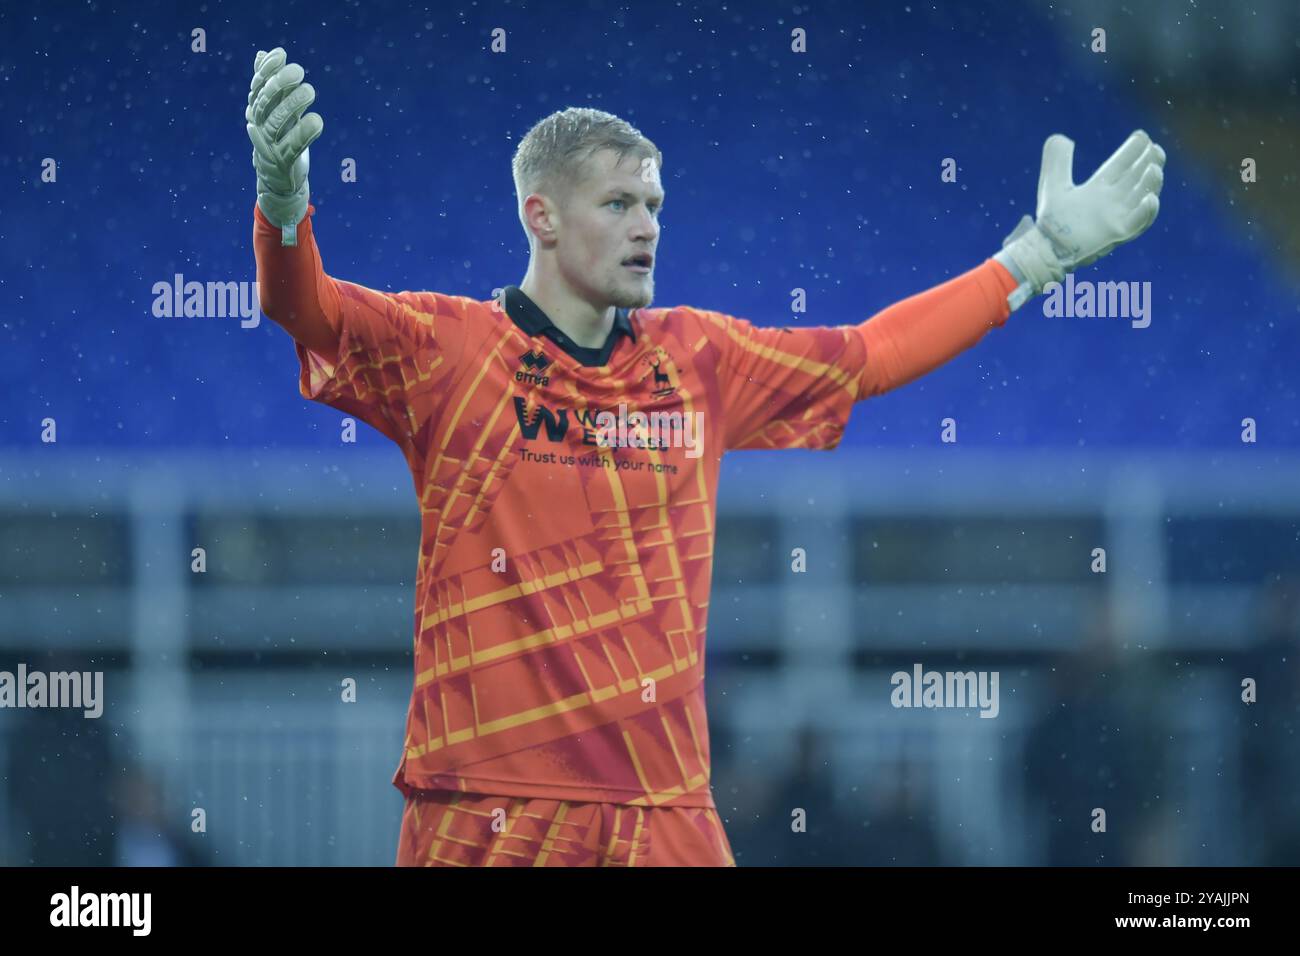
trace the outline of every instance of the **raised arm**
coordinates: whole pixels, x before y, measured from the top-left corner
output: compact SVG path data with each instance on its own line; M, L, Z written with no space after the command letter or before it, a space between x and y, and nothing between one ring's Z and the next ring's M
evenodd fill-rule
M1072 172L1074 142L1060 133L1049 136L1044 145L1037 198L1036 221L1026 214L995 257L1020 283L1008 300L1012 310L1043 291L1045 285L1061 282L1065 275L1089 264L1146 231L1157 217L1166 153L1143 129L1136 130L1082 185L1074 185Z
M296 342L316 353L330 358L337 354L341 327L339 282L324 272L311 227L312 206L296 228L295 246L281 245L282 230L267 218L259 205L254 207L254 245L260 302L264 313L288 332Z
M321 355L334 356L340 339L340 295L337 283L324 273L308 217L314 210L308 203L309 146L323 131L323 121L317 113L303 113L316 97L312 85L303 82L304 70L297 64L287 64L283 48L257 53L245 115L247 132L253 145L253 165L257 174L257 201L254 212L254 242L261 309L302 345Z
M1026 215L992 260L938 286L894 304L858 327L866 343L865 368L858 397L870 397L896 388L926 374L977 343L990 328L1004 324L1011 311L1076 269L1091 263L1148 230L1158 212L1166 152L1143 131L1137 129L1084 184L1076 187L1072 178L1073 141L1058 133L1046 139L1037 198L1037 222Z
M1072 141L1057 133L1045 142L1037 199L1037 221L1026 215L998 253L973 269L894 304L861 323L831 327L760 328L721 313L702 313L717 342L727 419L726 448L833 448L838 444L854 402L893 390L931 371L975 345L990 329L1004 325L1012 312L1066 274L1091 263L1148 230L1158 212L1166 152L1143 131L1137 129L1082 186L1072 183Z
M1015 277L1000 263L991 258L979 266L927 290L894 303L854 328L865 344L856 398L864 399L893 390L933 370L978 343L990 329L1004 325L1011 311L1007 296L1018 286ZM856 371L858 366L850 364L849 369Z
M1005 324L1010 313L1008 297L1018 283L1004 266L990 258L979 266L930 289L897 302L863 322L852 325L770 328L718 312L699 312L720 354L719 374L726 425L724 448L792 448L829 449L838 445L855 402L892 390L926 373L977 343L991 329Z

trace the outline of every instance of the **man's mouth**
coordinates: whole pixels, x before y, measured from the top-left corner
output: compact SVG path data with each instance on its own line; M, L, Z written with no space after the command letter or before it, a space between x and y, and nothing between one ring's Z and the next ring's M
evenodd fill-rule
M647 253L643 253L632 256L622 262L623 266L628 268L638 274L647 274L651 271L653 264L653 257Z

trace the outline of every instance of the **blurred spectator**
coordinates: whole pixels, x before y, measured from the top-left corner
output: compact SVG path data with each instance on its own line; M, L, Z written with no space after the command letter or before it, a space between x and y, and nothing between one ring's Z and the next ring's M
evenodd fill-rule
M752 840L753 863L772 865L863 866L886 865L933 865L941 862L932 813L924 805L924 788L917 784L910 764L904 761L873 778L867 797L861 805L836 800L823 734L812 725L802 725L796 733L795 757L788 770L774 781L757 816L757 825L743 829L745 839ZM805 810L806 832L796 832L791 829L795 808Z
M928 792L918 766L910 761L900 760L874 780L870 795L873 806L862 835L865 839L858 841L856 865L933 866L943 864L933 808L925 802Z
M1241 673L1234 680L1235 693L1241 695L1240 681L1248 676L1256 681L1257 700L1254 704L1237 703L1242 710L1238 723L1241 757L1239 816L1244 844L1240 865L1294 866L1300 864L1300 632L1300 575L1293 572L1272 577L1262 588L1258 612L1260 641L1243 656Z
M38 866L106 866L112 864L113 821L106 796L113 767L109 737L113 729L102 719L85 719L82 711L66 708L5 711L6 718L18 717L9 739L7 791L19 837L16 852L21 852L25 833L28 855L15 863ZM49 670L77 670L76 666L63 667L56 663Z
M194 848L193 841L185 838L189 834L173 823L164 812L161 790L156 781L139 766L130 766L112 792L117 821L114 865L162 867L208 865L207 857Z
M1088 642L1079 654L1061 659L1051 676L1045 714L1027 735L1025 749L1027 810L1046 822L1045 864L1059 866L1133 866L1157 808L1154 796L1160 792L1163 775L1162 751L1155 746L1154 705L1142 706L1138 702L1151 694L1136 663L1120 659L1105 611L1099 612L1090 630ZM1105 809L1106 832L1092 831L1094 807Z
M764 837L764 859L757 861L769 865L844 865L841 842L845 837L835 813L830 769L824 753L820 732L811 724L804 724L795 731L795 744L793 760L778 777L759 813ZM795 832L792 828L796 808L803 810L804 832Z
M5 865L86 867L126 865L169 866L202 865L207 861L184 840L185 831L167 825L158 784L141 767L117 758L113 744L121 735L108 716L86 718L82 709L55 707L4 711L2 715L8 722L6 772L0 799L8 801L11 849ZM39 661L28 659L28 671L73 672L86 669L85 660L52 653ZM0 669L16 670L12 662Z

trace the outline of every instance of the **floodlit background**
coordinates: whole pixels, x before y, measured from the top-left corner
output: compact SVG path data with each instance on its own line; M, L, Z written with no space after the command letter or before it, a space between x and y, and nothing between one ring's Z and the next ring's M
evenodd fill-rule
M1151 284L1152 320L1047 318L1035 299L973 349L920 381L860 405L837 452L733 452L724 463L707 653L714 793L740 864L1300 864L1300 187L1300 7L1286 0L1233 4L1082 2L735 4L487 3L459 7L321 3L91 4L0 10L0 669L104 670L107 703L99 721L66 711L0 710L0 864L391 864L402 803L392 784L412 679L410 650L419 521L400 452L363 425L355 446L339 443L339 412L300 399L292 342L274 323L152 316L154 283L252 280L254 179L243 113L254 53L282 44L314 85L326 132L311 148L314 227L328 272L381 290L425 289L486 299L527 268L508 164L517 139L541 116L569 105L592 105L626 117L664 150L666 198L655 305L693 304L773 325L853 323L982 262L1033 206L1043 139L1057 131L1073 137L1078 182L1139 126L1168 151L1160 217L1150 231L1076 277ZM913 669L998 672L1000 713L893 708L890 674ZM208 572L190 573L192 548L206 548ZM358 702L339 701L343 678L357 679ZM1092 808L1107 809L1107 833L1090 831ZM793 288L807 290L808 312L790 313ZM956 419L958 442L940 442L943 419ZM791 833L793 809L807 811L808 832ZM1242 703L1242 679L1257 681L1258 702ZM806 549L807 572L791 572L792 549ZM190 832L193 809L206 811L207 833ZM793 29L806 30L807 53L791 52ZM191 52L192 29L205 29L207 52ZM506 30L506 52L490 52L493 29ZM57 161L57 182L40 181L44 159ZM56 421L57 443L42 442L43 419ZM334 173L350 157L358 182Z

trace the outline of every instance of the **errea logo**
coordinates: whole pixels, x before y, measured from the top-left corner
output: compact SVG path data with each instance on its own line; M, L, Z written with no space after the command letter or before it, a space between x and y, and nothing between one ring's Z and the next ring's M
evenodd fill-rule
M552 362L542 352L529 350L520 356L519 360L523 368L515 373L515 381L527 384L545 386L549 385L549 377L542 374Z

